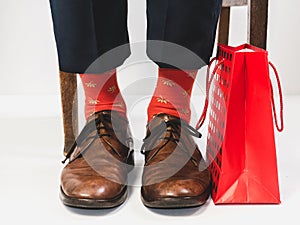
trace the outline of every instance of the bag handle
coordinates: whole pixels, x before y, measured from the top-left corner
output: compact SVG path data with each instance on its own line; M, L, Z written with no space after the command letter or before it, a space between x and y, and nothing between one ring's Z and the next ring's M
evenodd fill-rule
M199 120L198 121L196 125L196 129L198 130L201 128L205 121L207 113L209 101L209 93L211 85L212 82L214 78L219 67L224 63L225 59L220 60L215 66L213 71L211 76L210 73L210 69L213 62L217 61L217 57L214 57L209 63L207 68L206 83L206 96L205 101L204 108L201 115Z
M225 59L220 60L215 66L211 76L210 75L210 68L213 62L217 61L217 57L214 57L209 63L207 68L206 85L206 96L205 101L204 108L200 117L196 125L196 129L199 130L203 125L205 121L207 113L209 101L209 93L211 85L212 82L214 78L219 67L224 63ZM275 123L276 128L278 132L282 132L284 128L283 115L283 97L281 85L277 69L275 67L270 61L269 64L273 70L276 78L278 89L280 101L280 125L279 127L275 104L273 87L271 81L270 79L271 86L270 84L271 90L271 99L273 115Z
M282 132L284 128L283 115L283 97L281 85L277 69L275 67L270 61L269 64L273 70L276 78L278 89L280 101L280 125L279 127L278 121L275 104L274 95L273 87L271 81L270 79L271 86L270 84L271 90L271 99L273 115L275 123L276 129L279 131L277 132Z

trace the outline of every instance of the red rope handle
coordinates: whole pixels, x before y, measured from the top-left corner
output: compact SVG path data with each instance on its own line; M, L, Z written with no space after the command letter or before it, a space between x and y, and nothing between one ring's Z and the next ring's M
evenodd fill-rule
M198 130L201 128L205 121L207 113L209 102L209 93L211 85L212 82L215 76L217 71L221 64L223 64L224 60L225 59L223 59L217 63L210 77L210 68L213 62L217 60L217 59L215 56L210 62L208 65L207 69L206 84L206 96L205 101L204 108L201 115L199 120L198 121L196 125L196 129Z
M207 69L206 84L206 96L204 108L200 117L199 121L197 122L196 129L199 130L203 125L205 121L207 113L209 101L209 93L211 85L212 82L220 65L224 62L224 59L218 62L214 68L213 72L212 73L210 77L210 68L213 62L217 60L216 56L215 58L212 59L208 65ZM269 64L274 71L277 83L280 100L280 125L279 127L278 120L275 104L273 87L271 83L271 93L272 99L271 97L272 108L276 129L280 132L282 132L284 128L283 115L283 97L281 85L279 77L277 70L274 65L270 62L269 63Z
M274 98L274 93L273 88L271 83L271 94L272 98L271 98L273 114L275 122L276 129L280 132L282 132L284 128L283 115L283 97L281 85L279 77L277 70L274 65L270 62L269 63L269 64L273 70L274 71L277 83L280 100L280 125L279 127L278 122L276 110Z

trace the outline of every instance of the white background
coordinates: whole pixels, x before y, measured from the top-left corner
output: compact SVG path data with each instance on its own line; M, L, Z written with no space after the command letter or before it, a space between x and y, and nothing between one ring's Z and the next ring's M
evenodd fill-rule
M299 177L300 165L299 137L300 91L300 79L297 68L300 48L298 42L300 35L299 27L300 21L300 0L270 0L268 47L270 58L279 70L285 95L285 130L283 134L276 133L280 187L282 204L278 205L216 206L210 201L200 208L181 210L150 210L144 207L140 200L140 187L131 187L128 199L121 207L111 210L81 210L64 207L58 198L62 157L63 135L60 106L57 58L48 0L0 0L0 194L0 224L121 224L215 224L283 224L287 222L294 224L299 224L300 181ZM129 26L131 42L145 41L145 0L129 0ZM246 42L246 7L233 9L230 44L237 45ZM145 102L140 103L130 113L135 138L141 140L145 132ZM125 70L120 74L120 86L124 87L149 71L155 76L155 65L147 64ZM205 149L205 138L198 141L200 148ZM137 152L141 141L135 140ZM195 98L193 102L203 102L203 97L199 99ZM122 74L126 73L126 80Z

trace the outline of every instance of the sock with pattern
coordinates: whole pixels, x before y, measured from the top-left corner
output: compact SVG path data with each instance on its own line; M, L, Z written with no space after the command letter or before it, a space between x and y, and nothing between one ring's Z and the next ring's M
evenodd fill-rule
M198 71L196 70L187 70L185 71L177 69L159 68L158 78L157 85L152 98L148 107L148 122L156 115L161 113L165 113L174 116L178 117L184 120L188 123L190 122L191 111L190 108L190 102L191 94L194 82Z
M106 110L113 110L119 112L126 117L126 106L118 85L116 73L116 69L109 71L102 74L79 74L83 85L85 96L85 117L87 118L96 112Z

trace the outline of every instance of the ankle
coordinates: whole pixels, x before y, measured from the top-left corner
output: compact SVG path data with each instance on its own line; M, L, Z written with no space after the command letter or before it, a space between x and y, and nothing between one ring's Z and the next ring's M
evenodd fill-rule
M164 113L181 118L182 119L189 123L191 114L190 105L190 97L192 92L193 84L198 70L185 71L177 69L170 69L160 68L159 71L157 85L152 98L148 107L148 122L157 114Z
M85 94L85 117L87 118L96 112L107 110L113 110L118 112L126 117L126 105L124 100L120 92L117 80L116 70L112 70L102 74L80 74L81 79L83 86Z

